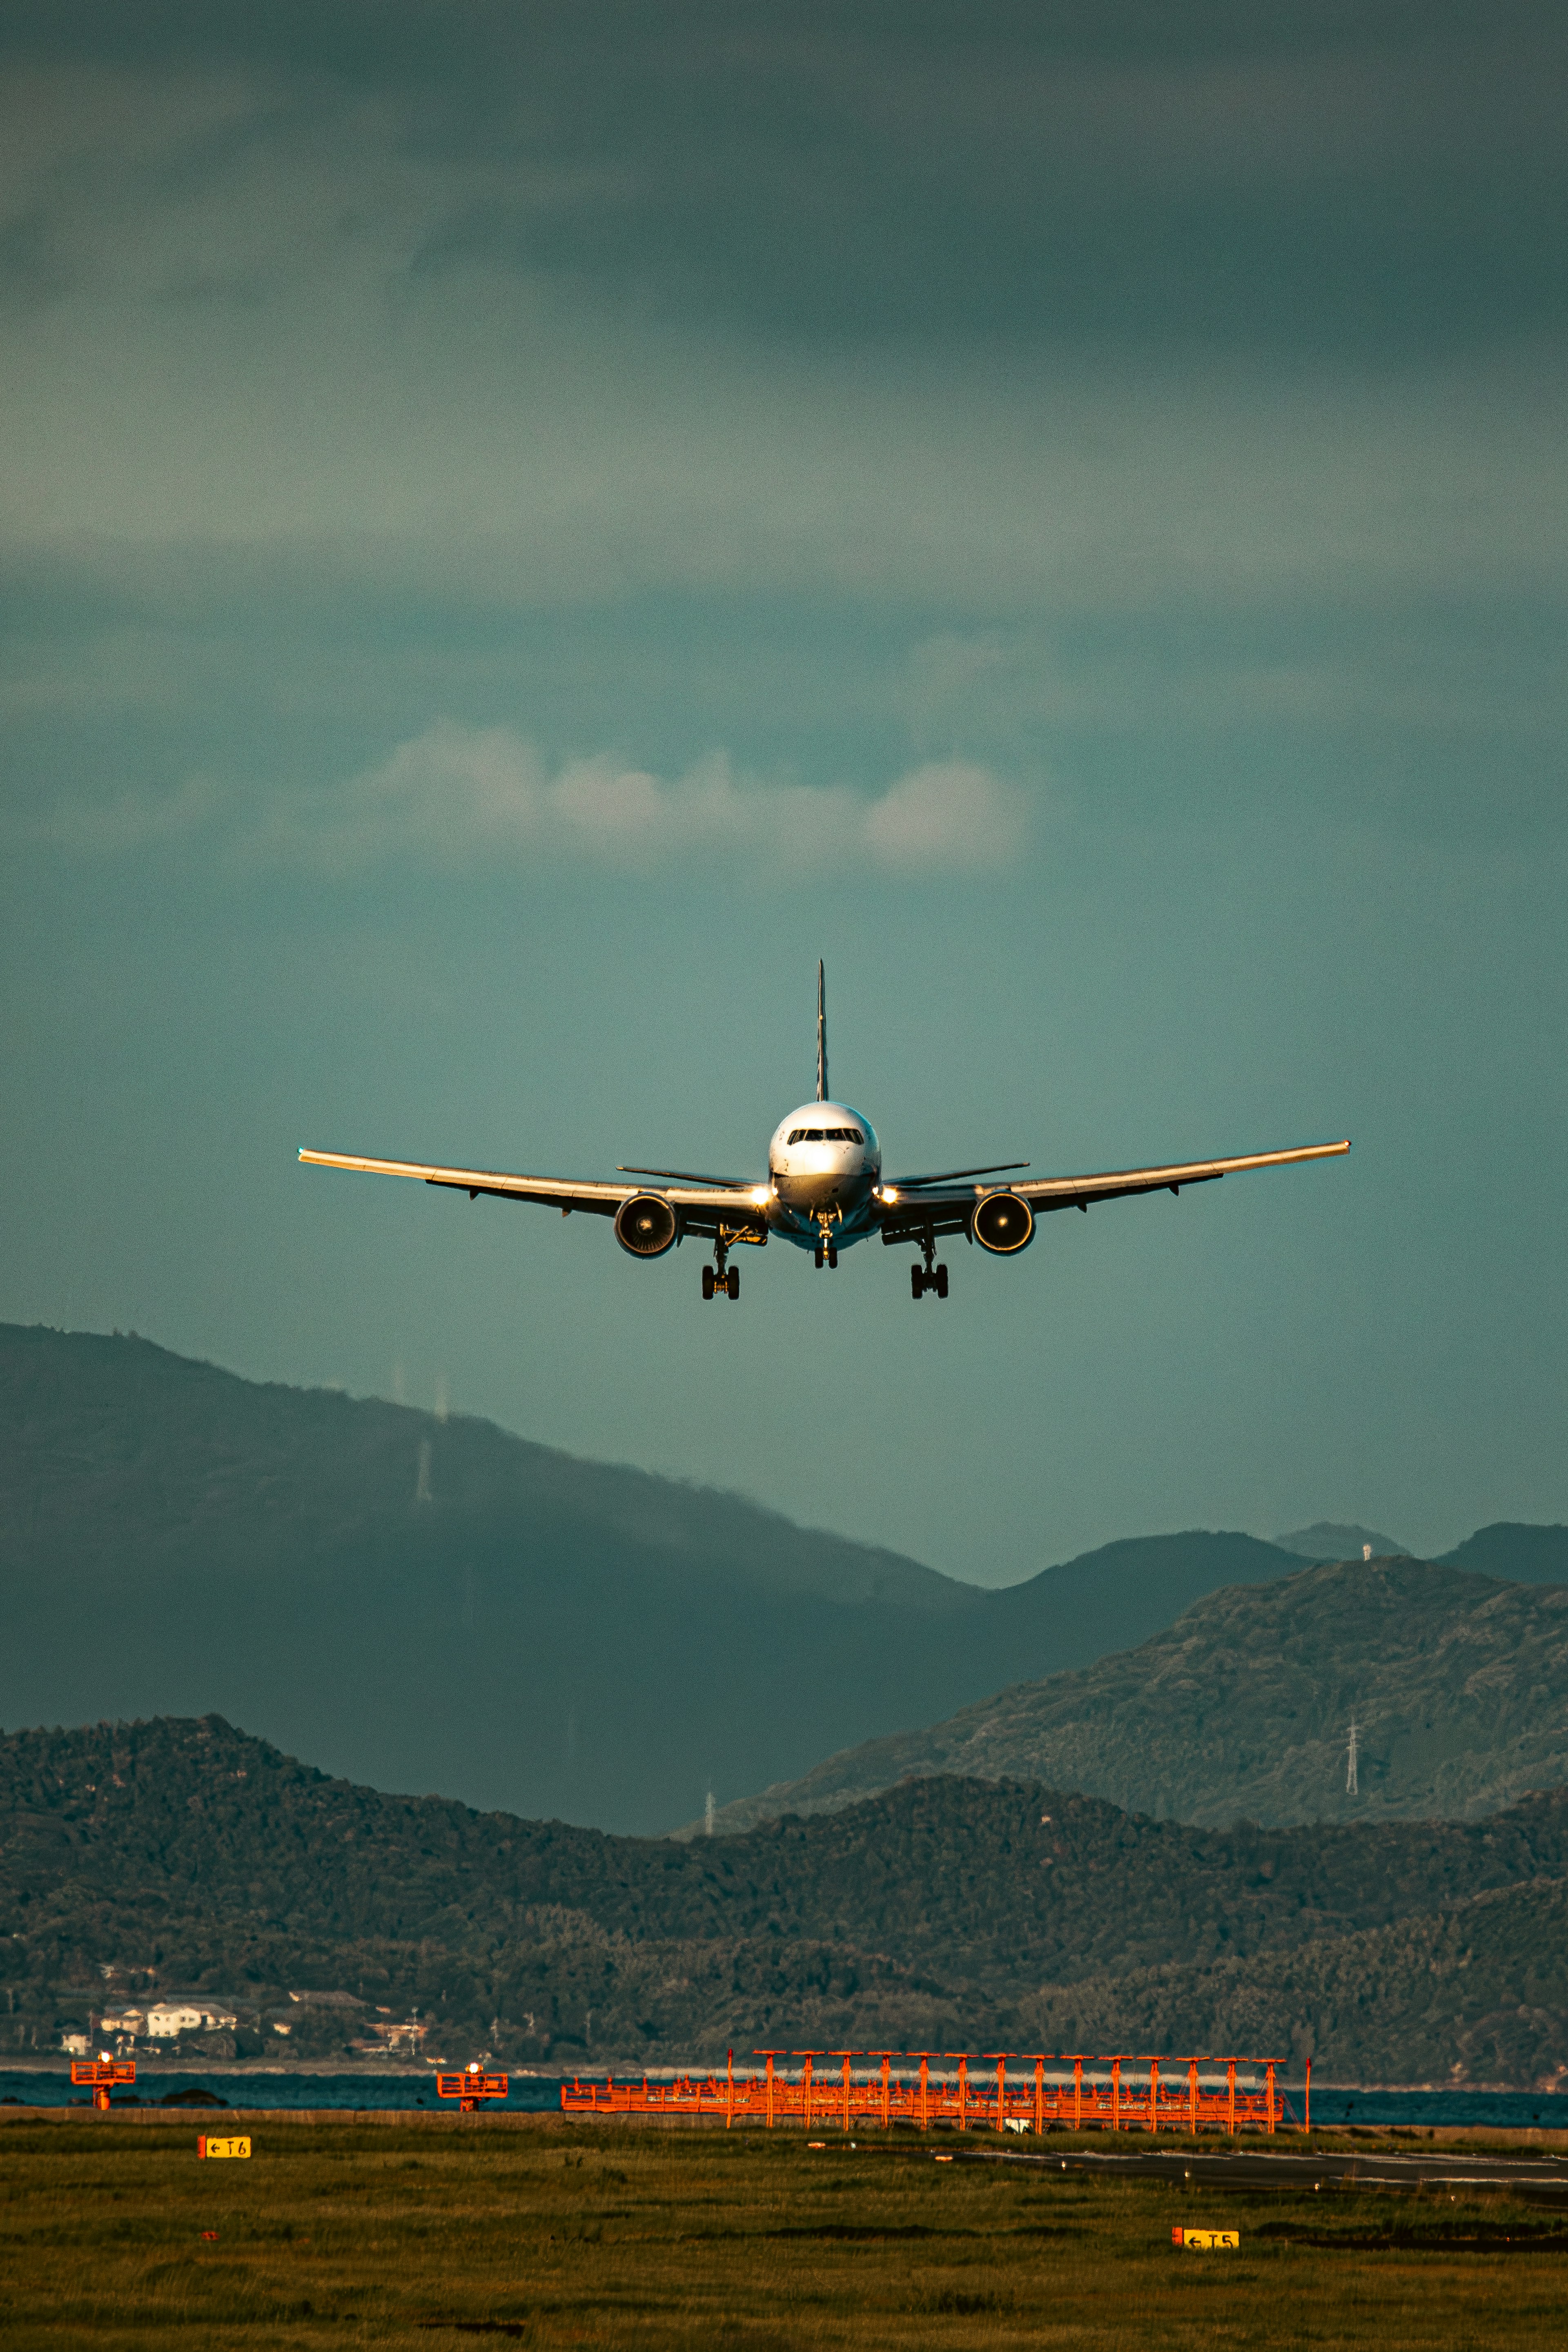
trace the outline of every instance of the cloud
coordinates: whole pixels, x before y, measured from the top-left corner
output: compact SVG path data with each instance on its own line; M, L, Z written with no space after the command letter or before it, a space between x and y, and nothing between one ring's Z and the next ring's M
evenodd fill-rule
M981 870L1000 866L1024 845L1028 814L1024 796L984 766L961 760L924 764L899 776L881 794L739 777L721 752L670 782L607 754L573 760L552 769L526 740L506 728L476 729L442 719L396 748L387 759L321 794L279 798L247 835L247 853L341 872L409 857L452 869L500 859L544 862L565 858L635 869L700 858L738 862L769 873L816 872L844 866L911 876L952 868Z

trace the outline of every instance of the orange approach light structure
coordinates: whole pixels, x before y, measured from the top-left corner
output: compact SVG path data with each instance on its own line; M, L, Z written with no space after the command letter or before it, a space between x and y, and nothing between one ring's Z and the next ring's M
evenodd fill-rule
M725 2074L651 2080L562 2083L562 2112L723 2119L727 2128L740 2123L797 2124L804 2127L873 2126L1044 2132L1047 2127L1179 2133L1262 2131L1272 2134L1286 2119L1276 2060L1036 2054L1018 2063L1012 2053L993 2053L973 2071L967 2053L939 2053L956 2063L955 2071L932 2071L934 2053L758 2051L764 2071L736 2074L731 2051ZM1264 2084L1237 2083L1237 2067L1262 2070ZM786 2074L774 2062L787 2056L801 2061L799 2074ZM879 2061L874 2070L854 2070L858 2056Z
M135 2060L112 2060L106 2054L98 2060L73 2060L70 2068L70 2081L73 2085L92 2088L94 2109L107 2111L111 2105L111 2085L134 2084L136 2076Z
M437 2095L442 2098L457 2098L459 2103L459 2113L475 2113L482 2102L509 2096L510 2079L508 2074L486 2073L476 2061L461 2073L437 2074Z

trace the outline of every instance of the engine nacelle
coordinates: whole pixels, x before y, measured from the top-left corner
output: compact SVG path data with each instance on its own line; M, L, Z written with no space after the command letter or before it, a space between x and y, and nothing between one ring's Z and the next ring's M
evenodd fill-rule
M973 1219L973 1236L989 1253L1012 1255L1026 1247L1035 1236L1035 1217L1026 1201L1014 1192L1005 1190L987 1193L976 1206Z
M679 1239L679 1227L676 1212L663 1196L645 1192L631 1195L621 1205L614 1220L615 1237L623 1249L641 1259L651 1259L667 1252Z

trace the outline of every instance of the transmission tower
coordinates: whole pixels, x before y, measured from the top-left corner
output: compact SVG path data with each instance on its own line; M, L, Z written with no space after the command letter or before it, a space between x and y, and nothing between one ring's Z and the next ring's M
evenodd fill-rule
M1350 1728L1348 1744L1346 1793L1352 1796L1358 1795L1358 1764L1359 1744L1358 1727L1352 1718Z

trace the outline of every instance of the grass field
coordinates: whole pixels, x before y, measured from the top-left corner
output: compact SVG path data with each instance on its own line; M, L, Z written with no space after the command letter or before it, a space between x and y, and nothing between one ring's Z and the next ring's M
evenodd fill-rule
M537 2346L797 2347L1231 2345L1485 2348L1548 2344L1568 2334L1568 2228L1562 2218L1500 2197L1274 2191L1215 2194L1145 2180L1106 2180L934 2158L913 2139L809 2148L799 2135L611 2127L553 2121L377 2123L223 2118L217 2128L253 2133L250 2162L199 2162L195 2144L205 2121L41 2116L0 2126L0 2325L8 2352L69 2344L131 2347L405 2347L436 2352L488 2338ZM1240 2252L1194 2255L1172 2246L1173 2224L1239 2229Z

